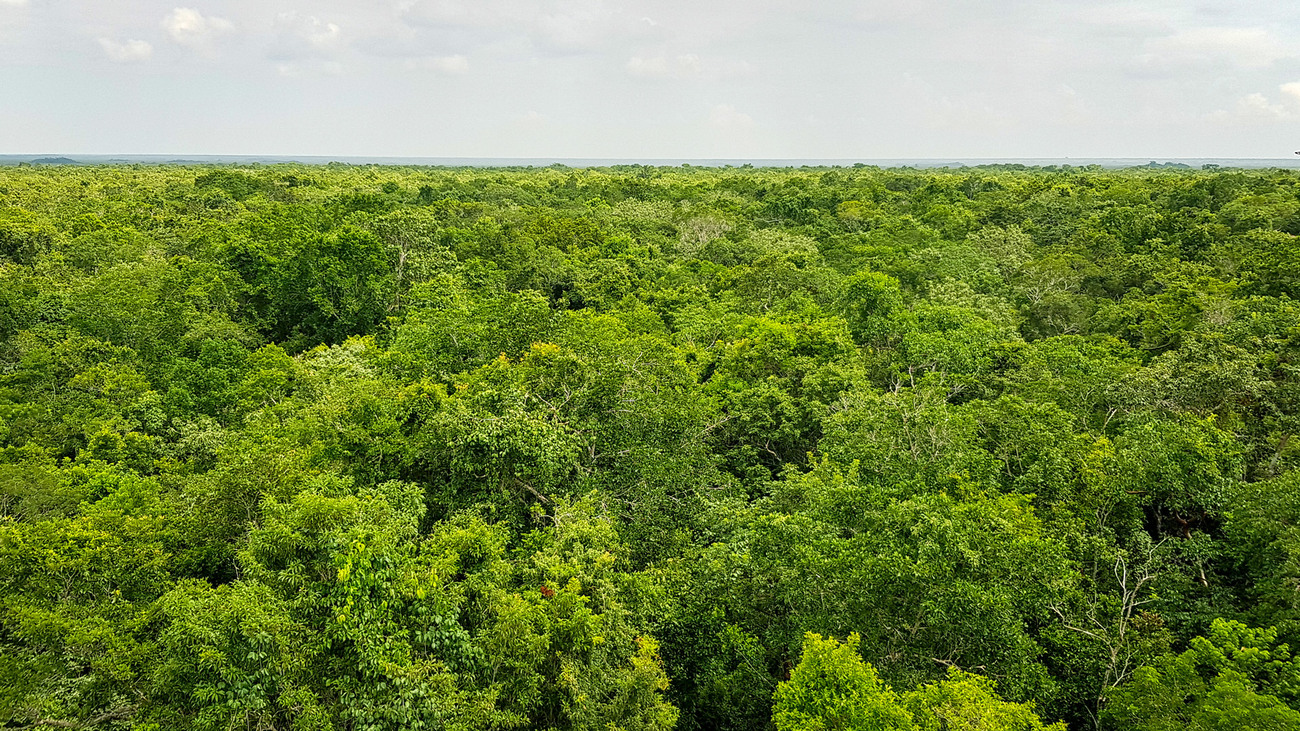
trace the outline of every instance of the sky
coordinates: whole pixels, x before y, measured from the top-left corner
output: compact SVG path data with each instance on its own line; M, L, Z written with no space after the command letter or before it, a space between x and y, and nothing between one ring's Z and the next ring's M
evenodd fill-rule
M1300 149L1300 3L1289 0L1070 2L1043 0L535 0L100 0L0 0L0 153L329 155L430 157L711 158L1283 158Z

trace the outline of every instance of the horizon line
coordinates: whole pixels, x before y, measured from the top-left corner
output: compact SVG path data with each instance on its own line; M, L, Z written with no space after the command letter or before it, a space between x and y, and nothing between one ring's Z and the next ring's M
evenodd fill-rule
M1300 168L1300 157L1174 157L1170 156L1060 157L868 157L828 158L804 157L755 157L741 158L719 157L661 157L454 156L173 153L0 153L0 166L11 166L25 163L45 165L162 164L166 165L251 163L320 165L329 163L443 167L541 167L557 165L568 167L601 167L619 165L729 167L851 167L857 165L877 167L974 167L991 165L1136 167L1148 165L1170 166L1269 167Z

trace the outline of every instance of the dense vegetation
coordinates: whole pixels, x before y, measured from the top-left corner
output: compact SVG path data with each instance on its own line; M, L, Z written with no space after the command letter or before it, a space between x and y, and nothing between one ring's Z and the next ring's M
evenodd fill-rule
M981 168L958 170L652 168L497 170L331 167L61 167L0 169L0 727L180 729L950 729L1300 729L1300 546L1300 180L1295 172Z

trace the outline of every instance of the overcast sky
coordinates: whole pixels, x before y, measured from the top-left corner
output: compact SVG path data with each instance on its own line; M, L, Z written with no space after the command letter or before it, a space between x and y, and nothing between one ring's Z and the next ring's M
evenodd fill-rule
M0 153L111 153L678 158L1287 157L1300 146L1300 3L1289 0L1062 2L1035 0L780 1L776 0L178 0L0 0Z

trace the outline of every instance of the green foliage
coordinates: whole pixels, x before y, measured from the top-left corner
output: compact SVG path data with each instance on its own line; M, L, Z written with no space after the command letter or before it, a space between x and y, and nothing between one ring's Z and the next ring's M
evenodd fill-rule
M0 726L168 729L832 729L1291 728L1300 709L1292 647L1300 641L1300 307L1296 307L1300 178L1286 171L1169 171L989 166L952 170L854 168L408 168L335 166L52 166L0 169Z
M873 667L858 655L860 638L852 633L844 643L812 633L805 635L801 659L789 678L776 689L772 719L778 731L887 731L1064 731L1064 724L1044 725L1031 705L1004 702L997 695L994 681L951 667L944 680L919 686L916 690L898 695L880 682Z
M20 208L0 208L0 259L16 264L25 265L33 264L39 256L51 248L58 233L50 224L31 212Z
M903 303L898 281L888 275L876 272L864 271L846 279L844 289L845 318L858 341L866 343L879 341L891 335L890 317Z
M1208 636L1194 638L1187 652L1163 657L1154 665L1138 669L1130 683L1114 692L1105 705L1105 715L1120 727L1144 730L1187 728L1200 730L1240 728L1274 729L1293 728L1300 724L1300 713L1286 703L1295 704L1300 688L1300 660L1291 656L1288 645L1276 645L1274 630L1255 630L1236 622L1215 619Z
M802 658L792 672L789 680L778 687L774 698L773 721L778 731L904 731L913 728L909 715L899 703L896 694L881 684L873 668L858 656L859 637L851 634L844 644L810 632L805 638Z
M1065 731L1064 723L1044 724L1035 712L1032 704L1005 703L996 693L996 682L986 677L964 672L954 667L949 669L947 677L940 682L926 684L903 696L903 704L913 716L917 731Z

